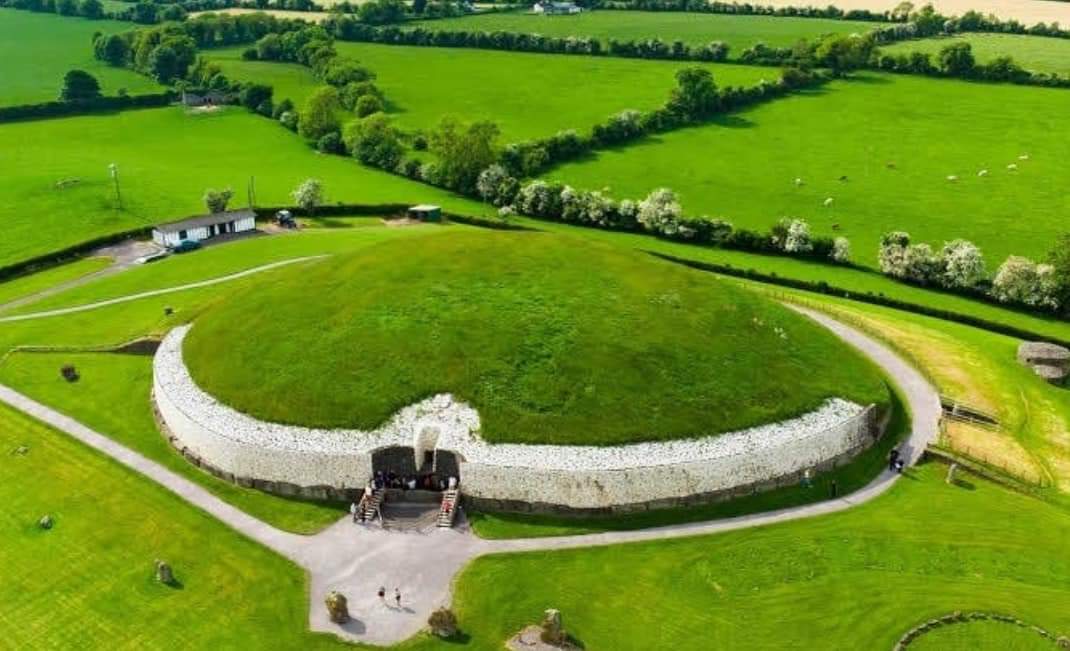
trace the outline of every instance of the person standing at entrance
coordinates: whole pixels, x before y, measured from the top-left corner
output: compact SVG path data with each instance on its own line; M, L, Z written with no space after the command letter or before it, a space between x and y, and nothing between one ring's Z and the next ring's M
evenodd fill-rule
M358 519L358 508L356 502L351 502L350 508L350 512L352 517L352 522L356 523Z
M401 601L402 597L400 591L400 589L396 587L395 590L395 600L398 608L400 609L401 607Z
M385 586L381 586L378 590L378 597L383 604L385 605L385 595L386 591Z

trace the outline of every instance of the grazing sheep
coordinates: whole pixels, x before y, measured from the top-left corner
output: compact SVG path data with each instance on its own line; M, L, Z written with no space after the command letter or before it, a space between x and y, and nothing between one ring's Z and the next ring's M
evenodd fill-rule
M797 187L804 185L803 179L799 178L795 178L794 183Z
M847 175L841 175L843 176L839 177L839 181L844 182L846 182L848 179Z
M950 182L957 182L958 180L958 176L956 175L949 175L945 178Z
M1018 157L1018 159L1024 161L1029 160L1030 157L1029 154L1023 154Z
M1007 165L1007 169L1011 171L1016 171L1018 168L1017 164L1013 163Z
M823 203L824 207L829 207L833 204L834 200L832 197L829 197L825 199Z
M896 163L892 161L888 161L885 166L889 169L896 169Z
M986 169L981 169L977 174L978 177L983 177L988 175L988 170Z
M841 230L841 226L839 223L835 223L831 225L832 230L837 231Z

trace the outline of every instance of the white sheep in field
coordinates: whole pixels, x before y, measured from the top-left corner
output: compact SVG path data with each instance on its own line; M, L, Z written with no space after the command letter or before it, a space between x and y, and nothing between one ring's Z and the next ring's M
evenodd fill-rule
M794 181L795 186L800 187L804 185L804 181L800 178L795 178Z
M984 177L988 175L988 170L986 169L981 169L977 174L978 177Z
M1017 164L1013 163L1007 165L1007 169L1011 171L1016 171L1018 168Z
M958 180L958 176L956 175L949 175L945 178L950 182L957 182Z
M824 207L831 207L835 200L831 197L829 197L825 199L823 203Z
M1024 161L1029 160L1030 157L1029 154L1023 154L1018 157L1018 159Z

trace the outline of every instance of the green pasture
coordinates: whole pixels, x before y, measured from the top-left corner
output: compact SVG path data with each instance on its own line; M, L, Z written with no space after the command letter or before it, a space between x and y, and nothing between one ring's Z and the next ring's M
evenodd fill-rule
M764 230L784 215L808 219L817 235L844 235L851 240L856 260L874 266L880 235L898 229L937 246L958 236L972 240L982 248L992 269L1009 254L1039 257L1049 252L1057 236L1067 231L1070 196L1062 190L1062 179L1070 178L1070 140L1053 136L1065 128L1062 118L1070 109L1070 92L1054 89L973 83L908 76L857 74L853 79L716 119L712 124L653 136L628 147L600 152L588 160L566 164L546 176L586 189L609 188L613 196L639 198L658 186L678 191L686 213L724 218L741 227Z
M376 84L385 92L387 111L394 115L399 126L407 130L430 130L447 114L465 121L491 120L502 130L502 143L552 135L560 130L573 129L583 132L623 109L651 110L665 103L675 82L674 72L693 63L463 49L336 42L338 52L358 60L377 75ZM217 60L230 77L279 86L278 97L292 95L298 105L318 85L309 71L293 64L239 61L242 47L213 51L208 55ZM700 64L709 67L722 85L752 85L763 78L774 79L780 75L776 69L734 65Z
M970 44L974 55L978 63L986 63L999 56L1008 56L1025 69L1036 72L1053 73L1065 76L1070 75L1070 39L1065 39L1023 35L971 33L949 37L902 41L894 44L882 47L881 52L885 54L906 54L914 52L930 53L935 64L939 51L950 44L964 42Z
M33 274L12 279L5 282L0 282L0 312L4 309L5 305L13 301L25 299L38 293L78 279L95 272L102 270L111 264L111 259L104 257L90 257L80 259L71 263L52 268Z
M488 210L482 205L437 189L359 165L355 160L317 154L292 134L271 121L235 107L211 114L192 114L179 107L0 125L0 211L8 215L5 235L0 241L0 265L12 263L111 233L204 213L204 189L231 187L236 191L232 206L246 206L250 179L254 180L257 205L291 204L290 192L303 180L312 176L323 181L328 203L435 203L459 212L475 214ZM118 164L122 209L118 205L108 167L112 163ZM56 182L71 179L80 181L60 188Z
M158 92L163 88L149 78L121 68L115 68L94 59L92 51L92 37L95 32L114 33L131 29L133 24L108 20L92 21L77 17L68 17L12 9L0 8L0 106L37 103L58 100L65 73L73 69L85 70L97 78L105 95L114 95L123 87L131 94Z
M607 44L610 39L625 41L658 38L667 42L679 40L693 46L705 45L713 41L722 41L730 46L729 57L734 59L745 49L759 42L778 47L789 47L801 39L813 40L827 34L864 33L874 28L874 23L844 20L717 14L701 14L669 11L659 12L596 10L570 16L546 16L523 12L501 12L416 22L412 25L434 31L499 31L540 34L551 37L582 37L595 38Z
M797 416L836 396L863 404L888 402L886 389L874 367L824 329L782 307L699 272L579 239L536 233L470 232L395 241L282 275L288 279L261 283L200 316L186 343L184 356L198 385L227 404L262 419L318 427L377 428L401 408L446 391L480 411L482 437L497 442L605 445L716 434ZM234 336L236 327L271 338L269 347L258 337ZM310 324L317 324L316 336L298 336Z

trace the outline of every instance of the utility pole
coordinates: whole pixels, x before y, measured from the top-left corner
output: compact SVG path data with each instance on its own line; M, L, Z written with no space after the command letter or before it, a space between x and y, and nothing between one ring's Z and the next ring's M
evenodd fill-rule
M251 209L255 209L256 198L255 197L255 177L251 176L248 183L247 188L247 195L248 205Z
M121 211L123 208L119 180L118 167L116 163L112 163L108 166L111 177L113 180L115 192L119 208Z

